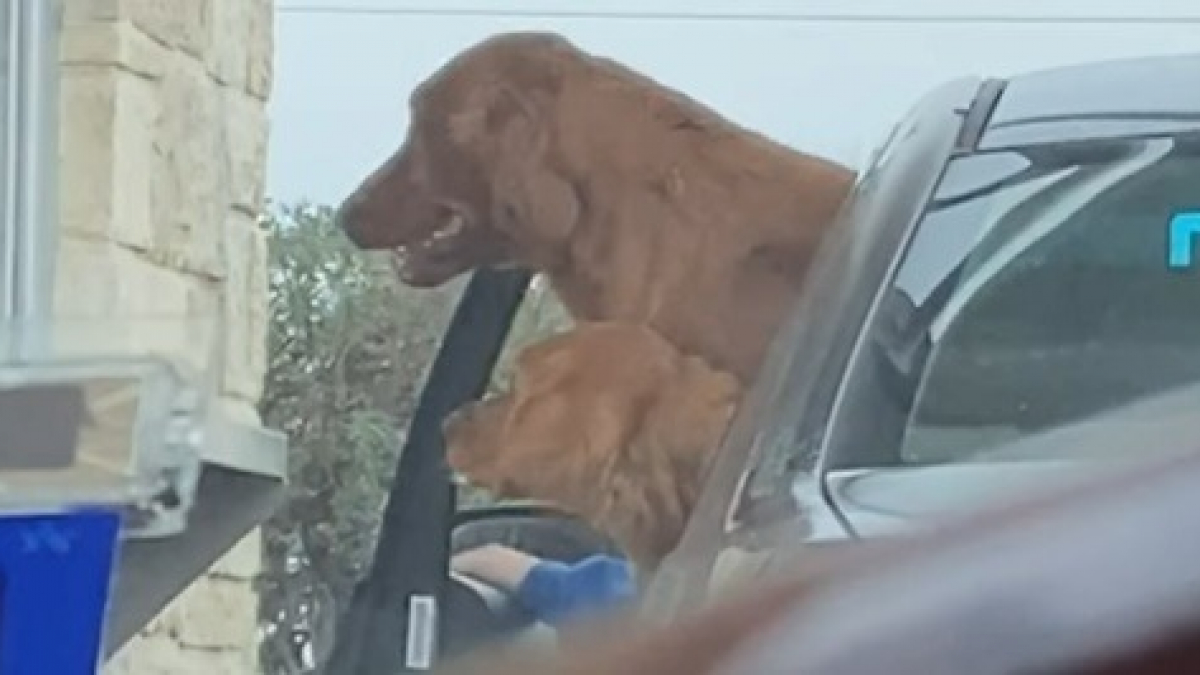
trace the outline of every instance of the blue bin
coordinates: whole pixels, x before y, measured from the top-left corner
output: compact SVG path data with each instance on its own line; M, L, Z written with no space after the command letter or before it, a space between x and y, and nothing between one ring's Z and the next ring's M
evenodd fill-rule
M121 516L116 510L93 509L36 515L0 515L0 675L93 675L98 671L104 630L103 626L119 540Z

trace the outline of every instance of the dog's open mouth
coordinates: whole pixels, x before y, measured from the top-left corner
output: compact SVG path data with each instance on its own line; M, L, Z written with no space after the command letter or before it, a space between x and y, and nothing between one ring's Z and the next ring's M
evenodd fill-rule
M446 222L425 238L415 242L395 247L393 251L397 273L405 282L420 282L429 268L439 268L458 251L461 243L468 230L466 216L454 210L449 215Z

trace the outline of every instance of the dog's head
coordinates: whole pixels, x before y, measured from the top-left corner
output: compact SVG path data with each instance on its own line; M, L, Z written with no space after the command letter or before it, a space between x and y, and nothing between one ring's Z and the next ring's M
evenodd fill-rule
M619 541L637 564L653 568L677 543L700 488L710 453L718 444L741 393L736 379L676 350L650 329L630 324L586 324L527 349L518 359L511 392L465 408L446 421L449 463L477 485L491 489L500 496L533 498L553 502L583 517Z
M580 204L574 189L552 165L553 124L551 108L563 81L563 67L579 53L561 37L540 33L514 33L491 38L462 52L412 92L409 131L399 151L376 170L340 207L338 219L345 232L361 249L394 251L398 276L411 286L435 287L463 272L482 266L513 263L550 267L579 215Z

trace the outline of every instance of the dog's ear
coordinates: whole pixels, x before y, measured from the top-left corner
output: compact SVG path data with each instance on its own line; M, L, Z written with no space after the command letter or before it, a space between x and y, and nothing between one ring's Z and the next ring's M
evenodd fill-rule
M639 556L638 564L653 569L677 545L700 492L709 460L722 438L741 395L741 387L737 379L728 373L713 369L697 357L681 357L674 372L662 379L652 399L642 403L643 419L628 448L625 464L612 471L613 477L609 481L609 508L618 539L627 544L630 554Z
M462 407L448 418L443 425L447 460L450 467L468 477L475 483L488 486L496 480L489 473L495 471L497 446L503 441L504 426L510 409L512 398L511 394L505 394Z
M603 491L597 519L608 534L614 538L642 571L651 573L678 543L691 508L697 487L694 472L674 461L667 449L658 446L659 436L642 429L631 438L604 473L601 483Z
M532 235L536 243L561 243L569 237L580 217L581 201L574 187L553 164L551 155L552 129L550 106L544 97L532 97L508 86L500 88L498 98L494 100L485 122L498 142L495 156L497 195L495 221L498 226L519 240Z
M495 226L517 239L519 243L531 245L560 243L568 238L580 216L581 202L575 189L552 165L552 103L556 87L549 76L542 77L506 75L506 80L480 88L469 104L451 118L449 124L455 141L465 147L474 148L492 177L496 192L491 219Z

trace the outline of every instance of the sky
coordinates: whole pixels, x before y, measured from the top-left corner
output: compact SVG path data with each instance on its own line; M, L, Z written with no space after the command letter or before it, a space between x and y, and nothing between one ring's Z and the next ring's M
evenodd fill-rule
M514 2L443 0L424 4L391 0L277 0L275 85L270 111L272 125L267 194L278 202L306 201L335 205L401 144L407 124L407 99L411 89L460 50L497 32L532 29L557 31L586 49L622 62L717 109L731 119L799 149L855 165L924 92L946 80L963 75L1001 75L1097 59L1200 50L1200 3L1193 0L1007 0L990 9L984 0L529 0Z

